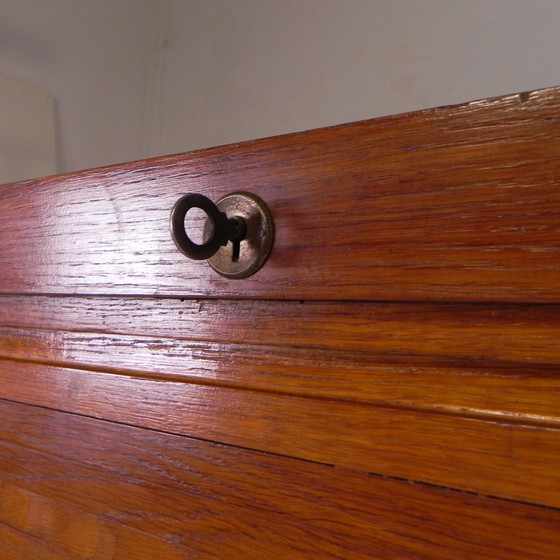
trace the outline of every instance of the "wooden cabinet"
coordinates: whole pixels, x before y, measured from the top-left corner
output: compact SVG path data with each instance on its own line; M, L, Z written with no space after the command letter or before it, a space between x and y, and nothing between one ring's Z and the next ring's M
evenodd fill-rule
M557 559L560 549L560 87L3 186L0 190L2 241L0 255L0 557L8 559L430 559ZM200 192L213 200L240 190L255 193L267 202L275 223L275 244L266 265L252 277L235 281L218 276L205 261L191 261L178 252L169 233L169 215L175 201L186 192Z

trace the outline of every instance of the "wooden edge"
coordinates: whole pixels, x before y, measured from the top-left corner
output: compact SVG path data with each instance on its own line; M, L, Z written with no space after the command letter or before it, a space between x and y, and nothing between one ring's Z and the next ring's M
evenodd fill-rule
M149 160L3 188L0 204L6 241L0 254L0 291L4 293L59 293L330 300L558 302L560 238L556 225L560 217L558 185L560 89L552 89L312 131L154 160ZM174 202L186 192L201 192L215 200L237 190L250 190L267 202L276 223L275 245L267 264L255 276L236 282L219 277L207 264L185 259L174 246L169 231L169 215Z
M76 523L84 511L99 518L96 524L113 524L141 531L149 524L155 540L160 536L202 558L218 556L224 560L259 559L271 554L283 558L408 558L436 560L491 557L500 560L548 559L559 543L560 511L404 482L206 442L0 401L0 440L4 452L0 456L0 477L9 480L16 493L33 492L57 503L54 512L70 507L77 511ZM85 545L95 537L94 524L84 528ZM145 557L137 547L138 558L150 558L151 547L146 546ZM6 457L16 458L6 470ZM33 472L21 467L32 463Z
M506 498L554 506L560 505L557 489L560 475L555 467L559 459L559 431L549 428L494 422L416 411L406 411L361 404L271 394L251 391L137 378L5 361L0 361L0 398L21 402L258 450L374 473Z

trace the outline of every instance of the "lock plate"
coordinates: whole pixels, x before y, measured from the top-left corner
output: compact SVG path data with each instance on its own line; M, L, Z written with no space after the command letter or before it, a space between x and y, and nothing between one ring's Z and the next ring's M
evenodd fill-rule
M234 279L245 278L252 275L260 269L266 260L272 248L274 236L273 221L267 206L261 199L252 193L238 192L226 196L217 202L216 206L229 217L234 217L242 218L246 225L246 232L244 238L238 242L229 241L226 245L221 247L208 261L210 265L216 272L225 277ZM211 220L207 219L204 228L203 236L206 241L212 236L214 227Z

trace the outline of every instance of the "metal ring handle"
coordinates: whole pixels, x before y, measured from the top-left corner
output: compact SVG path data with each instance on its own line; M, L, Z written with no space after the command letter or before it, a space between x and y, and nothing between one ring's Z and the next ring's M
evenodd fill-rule
M182 196L175 204L171 213L170 223L172 238L178 249L188 257L195 260L204 260L213 256L221 246L228 244L228 219L225 213L221 212L212 201L205 196L200 194L192 193ZM212 236L207 241L202 244L197 244L192 241L187 234L185 228L185 219L188 211L193 208L198 208L204 211L212 222L213 228Z

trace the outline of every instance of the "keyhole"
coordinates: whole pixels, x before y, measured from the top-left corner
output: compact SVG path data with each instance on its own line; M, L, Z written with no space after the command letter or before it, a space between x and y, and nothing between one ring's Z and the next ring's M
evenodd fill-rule
M245 220L240 217L236 216L228 219L229 231L229 239L232 243L232 262L238 262L240 257L240 245L242 240L245 239L247 228Z
M232 241L232 262L237 262L239 261L240 253L240 247L241 241Z

